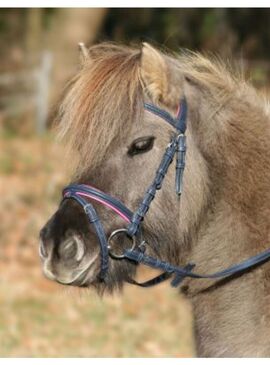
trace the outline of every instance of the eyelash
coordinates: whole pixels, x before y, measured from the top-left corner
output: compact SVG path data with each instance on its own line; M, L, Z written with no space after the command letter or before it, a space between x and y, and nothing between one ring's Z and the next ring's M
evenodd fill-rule
M152 137L145 137L139 138L132 143L128 150L128 154L129 156L133 156L139 154L145 153L149 151L153 148L155 137L151 136ZM142 145L140 148L139 144L142 143Z

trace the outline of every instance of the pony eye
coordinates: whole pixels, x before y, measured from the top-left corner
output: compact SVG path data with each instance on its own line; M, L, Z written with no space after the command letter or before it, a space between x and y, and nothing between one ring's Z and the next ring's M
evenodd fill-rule
M142 137L135 140L131 145L128 150L128 155L131 156L132 156L150 151L153 148L154 142L155 137L151 136L147 137Z

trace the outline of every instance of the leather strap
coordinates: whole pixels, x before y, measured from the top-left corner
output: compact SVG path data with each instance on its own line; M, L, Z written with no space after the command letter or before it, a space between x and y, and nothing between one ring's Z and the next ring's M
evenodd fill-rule
M171 116L168 112L152 104L146 103L144 103L144 108L154 114L160 117L164 120L166 121L178 131L183 134L184 134L186 130L187 112L187 103L185 98L182 98L180 101L178 114L175 118Z
M174 284L179 285L184 277L189 277L195 279L217 279L232 276L245 271L258 265L267 262L270 258L270 249L263 252L245 260L237 264L233 265L226 269L210 274L199 274L190 271L196 266L193 264L189 264L188 270L186 267L175 266L165 261L160 260L144 254L144 253L137 250L124 250L124 256L129 259L138 263L157 269L162 270L167 273L174 274L175 276Z
M131 278L129 278L125 281L128 282L130 284L146 288L154 286L159 284L169 279L172 275L172 273L165 272L151 279L141 283Z
M146 288L154 286L159 284L167 280L173 276L173 272L163 272L163 273L151 279L144 282L140 283L135 280L129 277L126 281L131 284ZM176 287L181 284L184 278L183 276L175 275L175 276L171 282L171 286ZM192 270L195 265L189 264L184 267L185 270L190 271Z
M70 192L76 195L76 194L83 193L88 194L91 196L99 198L101 201L109 203L111 206L115 207L121 212L128 218L131 220L131 219L133 215L132 211L127 208L121 201L91 186L90 186L83 184L72 184L68 186L62 191L64 196Z
M88 217L90 224L93 224L96 234L99 240L100 246L100 259L101 263L99 275L100 280L104 278L108 270L109 262L109 255L106 235L105 234L102 223L101 223L97 213L92 204L87 201L72 191L68 191L68 192L64 197L64 199L71 198L78 202L83 208Z
M161 162L156 172L154 180L147 190L138 208L133 215L130 223L127 228L129 237L131 237L135 235L138 230L139 226L140 225L149 209L152 202L155 197L156 191L161 189L164 178L172 161L176 151L177 147L177 138L175 137L166 149Z

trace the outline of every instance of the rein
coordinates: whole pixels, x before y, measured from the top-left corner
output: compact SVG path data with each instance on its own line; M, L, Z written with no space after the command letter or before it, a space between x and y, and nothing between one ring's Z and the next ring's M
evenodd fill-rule
M141 226L145 216L148 211L157 191L161 189L163 181L174 158L176 155L175 174L175 188L178 198L182 192L183 175L185 166L186 144L187 103L184 97L180 102L177 114L175 118L166 111L152 104L144 103L144 109L160 117L172 126L176 131L172 139L166 148L156 173L153 181L148 188L138 208L134 213L130 210L119 200L89 185L81 184L73 184L66 187L63 191L63 200L68 199L73 199L82 206L88 218L89 222L93 225L100 244L100 257L101 265L99 275L100 280L104 280L108 271L109 265L109 258L120 260L125 259L157 269L162 270L163 273L143 283L139 283L131 278L127 279L127 282L144 287L149 287L160 283L172 277L171 284L174 287L179 286L183 279L187 277L198 279L216 279L228 277L241 273L270 259L270 249L265 251L228 268L211 274L205 275L192 272L196 264L190 263L183 268L158 259L145 254L147 243L142 239ZM107 239L103 226L95 209L89 200L93 200L105 206L113 211L121 217L127 224L125 228L118 229L112 232L109 238ZM131 248L123 250L121 254L115 252L112 247L113 240L116 236L125 234L131 241ZM140 240L139 244L136 242Z

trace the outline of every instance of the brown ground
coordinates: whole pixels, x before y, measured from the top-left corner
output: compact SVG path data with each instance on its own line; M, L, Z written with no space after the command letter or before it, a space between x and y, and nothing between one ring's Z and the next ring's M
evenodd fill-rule
M0 307L0 357L191 357L194 353L191 326L191 316L189 304L173 289L166 283L152 289L143 289L127 286L123 294L100 299L93 291L62 287L43 278L38 255L38 231L59 203L61 189L68 180L63 171L62 148L53 143L50 135L41 139L12 137L0 140ZM148 276L153 273L142 271L140 277Z

